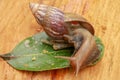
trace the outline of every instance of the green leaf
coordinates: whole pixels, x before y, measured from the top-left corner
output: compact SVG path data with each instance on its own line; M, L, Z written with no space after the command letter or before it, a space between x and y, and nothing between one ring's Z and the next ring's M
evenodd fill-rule
M46 39L49 37L43 32L41 33L35 34L35 35L24 40L15 47L15 49L13 49L13 51L8 54L2 55L0 55L0 57L1 57L5 60L13 67L16 69L20 70L35 71L40 71L56 69L65 68L70 66L70 62L67 60L59 58L55 58L55 56L71 56L73 52L73 48L64 49L55 51L52 47L52 46L45 44L41 42L41 39ZM103 46L100 40L98 39L100 38L95 38L96 40L96 42L99 46L100 51L103 52Z
M47 45L41 42L41 39L46 39L49 37L44 33L39 33L35 35L24 40L19 44L16 47L10 54L3 55L5 56L4 59L7 60L8 63L15 68L19 70L37 71L49 70L54 69L69 67L69 61L64 59L56 58L53 56L71 56L73 50L71 49L67 49L56 51L52 48L52 46ZM9 57L10 56L12 57Z

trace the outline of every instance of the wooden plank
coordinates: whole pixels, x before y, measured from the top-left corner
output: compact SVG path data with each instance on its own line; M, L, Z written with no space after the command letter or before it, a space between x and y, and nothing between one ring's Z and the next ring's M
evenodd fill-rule
M36 33L38 28L42 29L40 25L38 25L33 16L29 8L29 2L37 2L41 4L45 4L57 7L66 12L70 12L82 15L92 23L95 29L95 34L101 38L105 46L105 54L101 62L96 65L97 66L90 67L80 71L78 76L76 78L73 74L73 71L70 69L53 70L51 71L37 72L19 71L14 69L1 59L0 60L0 80L119 80L120 78L120 53L119 55L120 45L119 41L120 39L120 25L119 27L120 19L120 4L120 0L16 0L0 0L0 54L8 53L9 52L21 41L25 38L32 35Z

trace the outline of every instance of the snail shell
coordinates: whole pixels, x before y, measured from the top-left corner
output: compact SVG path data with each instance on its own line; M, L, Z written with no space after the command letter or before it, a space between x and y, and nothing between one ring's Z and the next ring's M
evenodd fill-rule
M82 27L86 29L93 35L94 35L94 28L93 27L86 19L79 15L70 13L65 13L65 20L63 20L67 23L72 24L78 24L82 26ZM71 25L70 24L70 26L71 26Z
M66 27L65 28L64 17L64 13L58 9L57 8L45 5L41 5L33 3L31 3L30 6L31 9L33 14L35 17L38 23L43 26L44 30L48 35L54 39L58 39L59 40L63 39L63 35L66 34L68 34L68 31Z
M75 23L80 24L83 28L87 29L90 33L94 35L94 30L91 24L89 22L88 23L86 19L80 16L73 14L64 13L58 9L54 7L46 5L42 5L34 3L31 3L30 6L31 9L33 14L34 14L35 17L37 21L40 25L45 26L43 27L47 34L54 39L63 39L63 35L65 34L69 34L68 26L69 28L71 27L66 25L69 23L69 24L73 24Z

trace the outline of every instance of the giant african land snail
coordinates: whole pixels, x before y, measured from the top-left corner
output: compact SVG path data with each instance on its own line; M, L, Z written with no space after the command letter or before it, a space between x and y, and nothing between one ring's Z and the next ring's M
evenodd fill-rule
M52 42L49 44L52 44L55 50L64 48L72 46L75 48L73 56L69 57L60 56L56 56L56 58L62 58L70 60L71 64L71 65L75 70L76 74L78 73L80 69L89 65L89 64L94 62L97 58L100 53L100 51L99 51L95 41L94 38L94 30L91 24L87 22L87 20L80 16L74 14L70 14L64 13L58 9L54 7L46 5L42 5L34 3L30 3L30 7L33 14L38 23L43 26L44 31L48 34L51 39Z

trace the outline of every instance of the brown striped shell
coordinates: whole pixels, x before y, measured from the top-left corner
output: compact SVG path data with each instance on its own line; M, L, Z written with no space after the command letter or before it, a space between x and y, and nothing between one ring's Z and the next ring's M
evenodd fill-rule
M87 29L90 33L94 35L94 28L93 27L86 19L79 15L70 13L65 13L65 20L63 20L67 23L73 24L77 25L78 24L82 26L83 28Z
M87 23L87 20L80 16L73 14L68 14L64 13L60 10L54 7L46 5L42 5L34 3L31 3L30 6L31 9L33 14L35 17L37 21L41 26L42 24L42 26L47 34L54 39L63 40L63 35L65 34L69 34L69 30L67 29L71 29L71 24L80 24L83 28L87 29L90 33L94 35L94 30L92 26L88 21ZM65 24L69 24L69 26L67 25Z
M66 28L64 24L65 24L64 21L64 13L58 9L57 8L46 5L42 5L34 3L32 3L31 2L30 7L35 18L40 25L42 25L42 27L43 27L45 32L51 37L54 39L58 39L59 40L63 39L63 35L66 34L68 34L67 28Z

